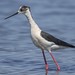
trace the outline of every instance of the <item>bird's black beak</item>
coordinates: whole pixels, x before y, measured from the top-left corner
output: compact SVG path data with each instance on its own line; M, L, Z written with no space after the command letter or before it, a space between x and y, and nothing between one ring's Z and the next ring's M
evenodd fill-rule
M7 19L18 14L20 12L17 12L12 15L5 18L6 19Z

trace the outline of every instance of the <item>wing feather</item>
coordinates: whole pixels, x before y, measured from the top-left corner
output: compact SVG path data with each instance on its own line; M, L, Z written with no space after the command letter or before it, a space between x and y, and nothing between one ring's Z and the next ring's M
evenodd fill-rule
M41 35L44 39L48 41L53 42L58 45L68 47L75 48L75 46L72 45L68 43L56 38L48 33L47 33L43 31L41 31Z

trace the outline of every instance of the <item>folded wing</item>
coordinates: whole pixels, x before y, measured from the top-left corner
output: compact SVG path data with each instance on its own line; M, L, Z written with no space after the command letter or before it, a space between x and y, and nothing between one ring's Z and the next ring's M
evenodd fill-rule
M48 33L47 33L43 31L41 31L41 36L46 40L52 42L54 42L56 45L68 47L75 48L75 46L72 45L68 43L56 38Z

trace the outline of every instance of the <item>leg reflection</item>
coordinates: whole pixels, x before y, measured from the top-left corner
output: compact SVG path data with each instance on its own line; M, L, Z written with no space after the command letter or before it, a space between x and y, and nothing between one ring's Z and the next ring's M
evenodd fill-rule
M58 70L56 71L50 71L46 70L45 75L59 75L60 70L59 72Z

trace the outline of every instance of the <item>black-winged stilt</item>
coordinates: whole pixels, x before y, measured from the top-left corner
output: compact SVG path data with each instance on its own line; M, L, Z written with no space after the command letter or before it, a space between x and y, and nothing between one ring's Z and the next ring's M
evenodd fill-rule
M57 67L57 70L60 70L60 66L58 64L51 51L52 50L63 48L72 47L70 48L75 48L75 46L72 45L63 41L58 39L51 35L41 30L33 19L30 11L30 7L28 6L21 6L18 11L14 14L4 19L7 19L13 16L19 14L17 13L21 13L24 14L27 18L30 24L31 30L31 34L32 40L35 45L42 50L43 55L45 63L46 68L45 66L46 70L48 70L48 65L45 57L44 50L47 50L50 54L53 60Z

